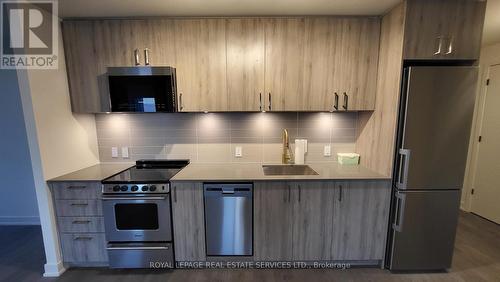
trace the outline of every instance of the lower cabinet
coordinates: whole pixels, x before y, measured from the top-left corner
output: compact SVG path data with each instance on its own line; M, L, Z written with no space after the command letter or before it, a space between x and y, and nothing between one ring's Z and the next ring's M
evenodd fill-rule
M101 186L100 182L51 182L49 185L51 189L56 216L62 256L63 262L68 265L80 267L93 266L104 266L108 264L108 260L104 226L104 220L102 215Z
M175 258L176 261L204 261L206 258L204 224L204 210L203 187L201 182L171 182L172 192L172 207L173 227Z
M254 182L254 259L261 261L268 261L289 260L293 260L292 239L292 233L291 229L293 220L292 217L292 208L290 204L291 198L291 187L288 183L276 181L277 182Z
M386 180L360 181L301 181L293 182L275 181L255 182L254 187L254 235L254 256L256 260L272 261L281 260L310 261L330 261L334 260L351 261L379 261L383 259L387 229L390 192L390 182Z
M345 181L343 182L336 182L334 191L336 195L334 202L333 223L334 221L333 229L332 260L381 260L384 256L387 230L390 194L390 182L386 181Z

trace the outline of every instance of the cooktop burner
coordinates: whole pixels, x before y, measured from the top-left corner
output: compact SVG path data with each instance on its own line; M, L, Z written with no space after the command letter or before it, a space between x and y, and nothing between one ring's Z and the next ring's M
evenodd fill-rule
M189 160L138 160L135 166L128 169L103 180L102 184L119 184L156 183L163 183L167 182L185 166L189 164Z

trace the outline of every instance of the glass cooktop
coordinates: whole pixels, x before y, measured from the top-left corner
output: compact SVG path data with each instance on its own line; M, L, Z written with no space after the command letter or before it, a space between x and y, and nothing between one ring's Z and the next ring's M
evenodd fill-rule
M130 168L103 180L102 183L105 184L140 183L163 183L167 182L185 166L190 162L188 161L149 161L141 160L136 162L136 166Z

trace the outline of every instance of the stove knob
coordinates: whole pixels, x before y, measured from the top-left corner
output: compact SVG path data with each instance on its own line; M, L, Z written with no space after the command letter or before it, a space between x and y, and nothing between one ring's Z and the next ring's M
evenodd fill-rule
M120 190L123 192L124 192L128 190L128 187L126 185L122 185L124 186L121 186Z
M139 187L136 185L135 185L131 187L131 191L134 191L132 192L138 191Z
M116 186L113 186L112 190L115 192L118 192L120 190L120 186L118 185L114 185Z
M156 187L157 188L155 185L151 185L150 187L150 191L156 191Z
M144 191L148 191L148 186L142 186L141 190Z

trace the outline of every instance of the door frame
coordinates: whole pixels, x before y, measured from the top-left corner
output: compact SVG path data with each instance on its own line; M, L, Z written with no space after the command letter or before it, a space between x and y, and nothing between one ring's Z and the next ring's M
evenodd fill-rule
M478 139L481 134L484 117L484 112L486 100L487 88L486 84L490 74L491 67L500 67L500 58L494 61L496 62L489 63L484 66L480 66L480 79L478 82L476 93L476 99L473 120L468 153L466 169L461 199L460 208L465 211L470 212L472 207L472 199L471 194L475 182L478 158L479 147L479 143Z

